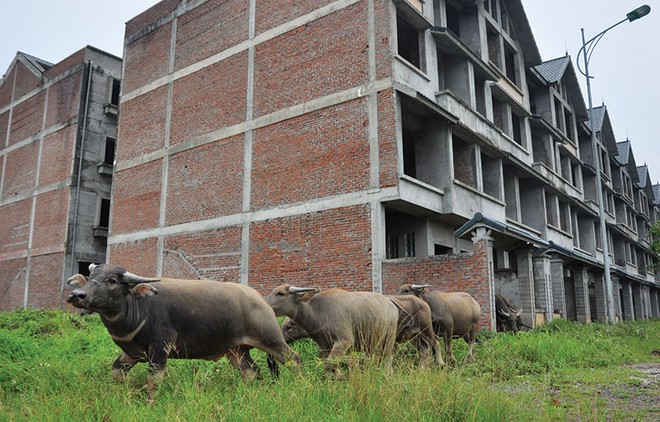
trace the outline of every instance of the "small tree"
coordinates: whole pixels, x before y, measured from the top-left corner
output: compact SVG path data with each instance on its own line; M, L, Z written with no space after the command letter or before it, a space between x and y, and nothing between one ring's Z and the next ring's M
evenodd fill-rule
M653 265L653 269L656 270L660 264L660 219L650 227L650 232L651 250L653 253L656 261Z

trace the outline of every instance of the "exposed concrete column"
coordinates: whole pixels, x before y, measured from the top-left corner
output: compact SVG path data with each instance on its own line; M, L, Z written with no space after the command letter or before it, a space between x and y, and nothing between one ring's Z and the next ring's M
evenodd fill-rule
M625 321L634 321L635 317L633 301L633 296L631 283L628 281L622 281L620 280L622 296L622 300L621 304L623 309L623 313L622 316Z
M660 310L658 300L659 300L658 295L658 290L656 289L652 289L650 293L651 305L651 318L656 319L660 317Z
M617 275L611 274L611 278L613 289L613 307L615 316L614 321L619 323L623 318L621 309L620 290L620 280Z
M635 320L643 320L642 300L641 287L638 282L631 282L632 288L633 305L634 313Z
M589 298L587 271L586 267L577 267L573 272L575 291L575 295L576 317L578 322L585 323L591 323L591 316Z
M543 310L544 314L544 322L549 323L553 318L553 306L552 287L550 278L551 270L550 257L547 255L542 255L533 257L534 292L535 290L535 304L537 309Z
M564 264L562 259L555 257L550 260L550 272L552 288L553 310L554 313L559 313L562 318L566 318L566 301L565 294L564 271Z
M596 320L603 323L608 323L607 312L607 298L605 285L604 274L601 272L598 273L594 272L593 276L595 292Z
M535 319L536 314L534 280L532 256L532 252L527 249L520 249L516 251L518 284L519 291L520 305L523 310L522 317L524 323L531 327L535 327Z
M647 321L650 317L650 294L649 287L643 284L640 288L641 292L642 304L642 319Z

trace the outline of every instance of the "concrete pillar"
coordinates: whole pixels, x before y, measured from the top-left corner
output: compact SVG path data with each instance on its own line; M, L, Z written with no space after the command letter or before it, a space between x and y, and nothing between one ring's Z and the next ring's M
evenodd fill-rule
M640 289L641 290L642 304L642 319L647 321L650 317L650 294L649 287L645 285L642 285Z
M634 310L635 320L642 320L643 318L642 302L641 285L637 282L631 282L632 286L633 306Z
M611 278L613 289L613 305L615 317L614 320L616 322L621 322L623 318L621 309L620 290L620 284L619 277L611 273Z
M550 272L552 288L553 309L554 313L558 313L562 318L566 318L566 301L565 294L564 271L564 265L563 260L557 257L555 257L550 260Z
M588 280L586 267L576 267L573 272L573 276L575 291L575 295L576 317L578 322L585 323L591 323L591 316L589 299Z
M652 289L651 292L651 318L656 319L660 317L660 310L658 301L659 299L658 294L658 290L656 289Z
M545 324L553 320L553 312L552 287L550 277L551 269L550 260L550 256L546 255L542 255L533 257L533 272L534 280L535 302L536 308L543 311Z
M593 273L593 277L595 290L595 298L596 316L596 320L603 323L608 323L607 312L607 297L605 287L605 281L602 273Z
M534 279L532 257L532 252L527 249L519 249L516 252L520 306L523 310L522 317L524 323L531 327L535 327L536 314L535 301Z
M626 321L634 321L635 317L633 301L633 296L631 282L627 281L620 280L622 296L622 300L621 304L623 309L623 319Z

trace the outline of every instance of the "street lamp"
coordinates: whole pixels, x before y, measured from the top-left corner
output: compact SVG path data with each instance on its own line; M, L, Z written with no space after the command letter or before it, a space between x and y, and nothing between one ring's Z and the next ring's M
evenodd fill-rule
M577 55L583 54L584 66L584 72L580 67L580 63L578 58L578 70L585 76L588 96L591 137L596 174L596 186L599 211L600 233L603 255L604 278L607 307L607 323L615 323L614 314L613 289L610 271L609 242L608 244L604 202L601 177L601 153L600 148L597 144L594 123L593 107L590 81L593 77L589 73L588 67L590 58L596 46L606 32L627 21L631 22L641 18L650 13L651 8L647 5L643 5L626 14L626 18L618 22L607 28L589 40L585 42L584 28L581 28L582 42L582 46Z

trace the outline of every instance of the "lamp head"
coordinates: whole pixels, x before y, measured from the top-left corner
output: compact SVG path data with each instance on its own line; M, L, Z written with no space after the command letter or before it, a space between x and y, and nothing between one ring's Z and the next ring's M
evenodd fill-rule
M643 5L639 7L628 13L627 14L628 21L632 22L633 21L641 18L649 14L651 9L649 5Z

